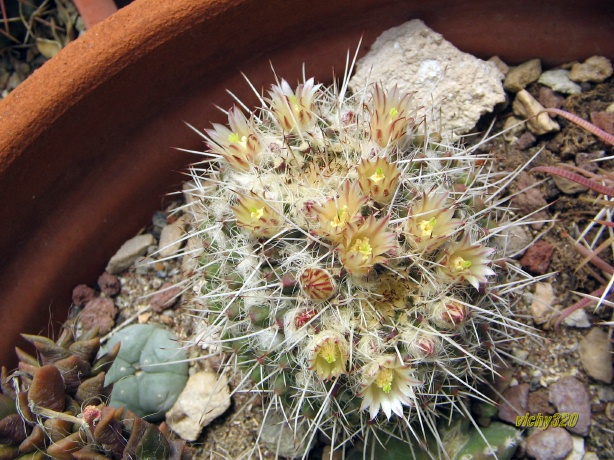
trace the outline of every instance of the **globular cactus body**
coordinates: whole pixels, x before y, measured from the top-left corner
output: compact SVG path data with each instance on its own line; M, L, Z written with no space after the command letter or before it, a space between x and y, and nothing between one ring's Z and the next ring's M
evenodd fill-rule
M310 437L319 429L331 436L335 445L380 428L399 432L401 437L412 437L407 423L420 422L416 435L435 426L433 419L442 409L459 409L458 398L477 393L476 386L484 370L494 372L498 344L507 340L512 330L521 327L511 319L510 308L513 287L532 282L530 276L511 264L496 274L495 261L504 258L490 239L510 223L496 173L491 170L487 158L454 145L431 141L409 96L379 86L348 97L336 88L323 88L310 78L293 91L286 81L274 86L260 108L246 117L235 107L228 112L229 128L216 125L204 135L216 166L203 170L195 167L188 210L192 217L191 249L183 255L198 261L193 280L205 323L201 339L213 346L222 346L236 354L235 363L252 375L257 389L269 395L272 405L281 404L289 421L306 416L311 426ZM490 203L477 210L472 206L475 201Z
M188 365L185 361L185 354L171 331L154 325L144 324L130 325L115 334L104 347L102 351L112 349L117 343L121 343L120 352L106 375L105 384L114 384L109 405L113 407L125 407L146 420L155 422L163 419L166 411L170 409L185 386L188 376Z

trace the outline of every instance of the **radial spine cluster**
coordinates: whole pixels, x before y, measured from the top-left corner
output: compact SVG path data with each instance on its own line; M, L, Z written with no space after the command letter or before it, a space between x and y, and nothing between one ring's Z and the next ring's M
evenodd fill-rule
M527 281L509 282L511 264L503 264L504 255L492 241L502 226L494 220L505 213L498 179L486 158L431 134L411 96L376 84L351 95L344 84L327 88L307 79L294 89L283 79L260 98L262 107L246 115L238 106L228 110L228 126L216 124L205 132L208 160L194 167L189 211L194 221L185 256L196 260L192 278L206 326L198 341L235 353L229 364L243 370L275 409L282 409L291 425L301 418L311 425L310 437L320 428L338 444L370 430L422 425L422 429L409 429L418 437L434 427L434 416L441 411L461 410L460 396L479 394L475 388L484 371L493 373L499 343L507 341L516 325L510 318L510 293Z

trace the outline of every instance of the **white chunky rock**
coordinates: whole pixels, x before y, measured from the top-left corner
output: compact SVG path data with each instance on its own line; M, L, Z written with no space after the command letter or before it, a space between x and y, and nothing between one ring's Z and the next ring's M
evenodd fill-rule
M132 265L135 261L138 258L146 253L148 247L155 244L155 238L150 234L143 234L132 238L124 243L108 263L105 270L111 274L118 274Z
M514 112L517 116L527 119L527 126L530 131L537 135L542 135L554 131L559 131L560 125L549 117L548 113L544 112L545 108L526 90L522 90L517 93L512 106Z
M581 92L581 86L569 79L570 71L563 69L554 69L543 72L538 79L538 83L549 87L555 91L568 94L576 94Z
M354 91L359 91L369 84L380 82L387 88L398 86L401 92L413 94L416 107L425 106L424 112L431 133L438 132L445 137L451 137L452 131L458 134L468 132L483 114L491 111L495 105L505 101L505 93L502 86L503 75L493 62L486 62L466 53L461 52L439 34L431 30L421 20L414 20L388 30L379 36L367 54L357 63L355 75L350 82L350 88Z
M198 439L203 428L208 425L216 418L223 414L230 406L231 401L227 378L223 375L219 376L212 372L201 371L190 377L184 389L173 406L166 414L166 421L170 428L184 440L191 441Z

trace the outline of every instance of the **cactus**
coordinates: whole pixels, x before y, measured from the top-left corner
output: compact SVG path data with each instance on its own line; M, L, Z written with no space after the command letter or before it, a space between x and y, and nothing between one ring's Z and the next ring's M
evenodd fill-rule
M17 348L19 361L18 370L9 376L6 368L2 367L0 402L0 458L8 460L56 458L62 460L125 458L161 460L189 460L192 456L192 450L182 441L172 440L165 424L158 427L143 420L132 412L105 406L112 388L104 384L106 373L112 365L120 347L119 343L110 348L109 352L98 356L100 345L96 330L88 331L75 340L72 330L74 325L67 323L57 343L43 336L22 335L37 349L39 359Z
M501 346L523 327L510 315L515 294L534 280L498 250L494 237L523 222L511 218L502 190L511 178L497 174L488 158L429 132L410 96L378 85L347 96L347 80L328 89L308 79L294 89L285 81L273 86L266 97L260 96L262 107L246 116L237 106L228 111L228 126L215 124L202 135L207 144L206 161L193 168L189 202L184 209L192 218L191 241L183 256L192 260L191 282L198 293L194 303L205 321L196 341L215 350L224 349L234 354L228 365L244 371L273 408L281 408L292 426L305 419L311 428L301 441L308 444L319 430L331 439L334 449L357 437L380 436L382 432L393 433L405 442L424 440L425 433L436 430L436 416L458 411L469 417L463 398L474 395L487 400L475 387L485 374L494 373Z
M157 326L146 324L130 325L116 333L103 348L103 351L112 349L117 343L121 343L120 351L105 378L105 385L114 384L109 405L113 407L125 407L147 421L155 422L163 419L166 412L174 403L185 386L188 376L188 365L185 361L185 353L179 346L174 335L169 331Z
M364 447L364 452L356 452L356 458L364 458L362 454L381 460L428 460L433 458L432 453L437 452L437 446L441 443L447 459L454 460L510 460L516 451L522 437L519 430L509 425L496 421L491 423L488 427L479 429L471 424L470 420L458 418L450 423L439 423L438 431L439 441L432 434L427 437L426 446L408 449L407 443L393 437L373 440Z

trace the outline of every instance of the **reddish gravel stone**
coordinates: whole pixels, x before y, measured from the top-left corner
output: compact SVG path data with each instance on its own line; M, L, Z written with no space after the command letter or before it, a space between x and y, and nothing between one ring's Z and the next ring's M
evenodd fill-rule
M181 289L179 286L174 286L170 283L164 283L161 287L159 291L152 297L150 304L151 307L154 312L159 313L173 306L177 302Z
M82 284L75 287L72 292L72 303L75 305L80 307L83 306L96 297L96 292L90 287L84 284Z
M566 99L563 96L555 92L550 88L545 86L541 86L539 91L538 100L545 108L561 108Z
M529 390L529 384L524 383L508 388L503 394L503 400L499 409L498 416L501 420L512 424L516 424L516 417L525 415L527 411Z
M524 255L520 260L522 267L532 273L540 275L546 273L550 264L554 250L554 246L544 241L538 241L528 249Z
M548 203L542 193L537 187L529 188L538 182L536 178L525 172L521 172L516 180L509 189L513 193L520 192L512 198L512 204L521 214L525 215L547 206ZM547 220L549 216L548 212L544 209L532 215L534 220ZM541 222L530 225L536 229L543 227L544 223Z
M614 135L614 113L602 111L600 112L592 112L590 116L593 124L598 127L607 132Z
M550 402L554 405L559 413L577 413L578 417L577 424L573 427L568 426L567 431L584 436L588 434L591 421L591 411L590 396L584 384L573 377L565 377L552 385L550 388L549 397Z
M525 131L515 142L515 146L520 150L525 150L529 148L534 145L536 141L536 137L529 131Z
M550 415L554 414L554 408L550 405L549 400L549 395L547 389L540 389L533 392L529 393L528 400L528 410L531 414L535 415L539 414L546 415Z
M79 320L84 328L88 330L98 327L100 335L105 335L114 327L115 323L114 319L118 311L112 299L108 297L99 297L88 302L79 316Z
M114 296L118 294L121 289L121 285L119 279L115 276L105 271L98 279L98 285L101 291L108 296Z

